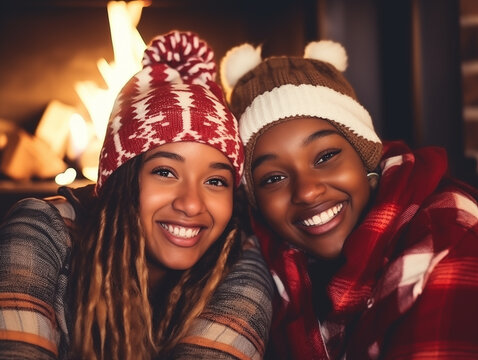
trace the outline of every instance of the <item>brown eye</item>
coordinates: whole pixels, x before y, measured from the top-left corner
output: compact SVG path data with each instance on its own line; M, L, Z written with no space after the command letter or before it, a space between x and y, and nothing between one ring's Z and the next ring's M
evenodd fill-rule
M166 168L156 168L152 170L152 174L155 174L161 177L172 178L176 177L175 176L174 173L170 170Z
M219 187L228 187L229 185L227 181L221 178L213 178L206 181L206 184Z
M286 178L282 175L273 175L271 176L266 178L261 181L260 184L261 186L265 186L271 184L276 183Z
M315 166L319 165L328 161L341 152L341 150L330 150L332 151L328 151L321 153L314 163Z

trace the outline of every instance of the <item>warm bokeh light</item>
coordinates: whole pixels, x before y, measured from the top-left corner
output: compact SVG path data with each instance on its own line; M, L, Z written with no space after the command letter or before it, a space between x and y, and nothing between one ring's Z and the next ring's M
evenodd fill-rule
M71 168L67 168L63 173L58 174L55 178L55 182L59 185L67 185L72 183L76 178L77 173L75 169Z
M98 171L98 167L83 167L82 169L82 173L84 177L94 182L98 181L97 180Z
M8 142L8 138L6 134L5 133L1 133L0 136L0 150L4 148L4 146L5 148Z
M70 144L69 153L69 157L73 159L77 159L84 151L88 145L89 141L89 135L87 125L85 121L81 115L74 113L70 118L70 131L69 146Z

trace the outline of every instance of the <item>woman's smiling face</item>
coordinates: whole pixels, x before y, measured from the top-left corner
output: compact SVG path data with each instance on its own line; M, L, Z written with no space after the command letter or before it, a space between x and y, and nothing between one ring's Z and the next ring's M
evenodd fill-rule
M234 170L226 156L216 149L208 145L192 142L167 143L143 154L143 162L139 176L139 188L140 220L146 239L146 250L150 271L163 267L171 269L184 270L193 266L222 234L232 216L234 180Z
M369 199L371 190L367 178L366 170L358 154L348 141L327 121L315 118L300 118L283 122L270 128L258 138L253 152L251 168L255 198L259 209L273 230L283 239L317 257L324 258L335 258L340 254L345 240L357 223Z

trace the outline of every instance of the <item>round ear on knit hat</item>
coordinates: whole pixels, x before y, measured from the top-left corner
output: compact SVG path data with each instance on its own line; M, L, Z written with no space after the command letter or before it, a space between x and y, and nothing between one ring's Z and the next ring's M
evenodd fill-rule
M347 64L348 59L346 51L342 45L336 42L329 40L322 40L320 41L310 42L305 48L304 54L304 58L308 58L330 63L338 70L342 72L346 70L348 63Z
M157 36L151 41L144 53L142 61L143 68L150 66L163 66L164 76L158 81L181 83L185 82L206 85L211 81L215 81L216 71L216 65L214 61L214 53L207 43L191 32L174 30L166 34Z
M230 100L230 96L234 87L241 77L261 63L262 60L261 55L261 46L254 48L249 42L241 45L231 48L225 55L221 61L220 68L220 79L224 89L228 101Z

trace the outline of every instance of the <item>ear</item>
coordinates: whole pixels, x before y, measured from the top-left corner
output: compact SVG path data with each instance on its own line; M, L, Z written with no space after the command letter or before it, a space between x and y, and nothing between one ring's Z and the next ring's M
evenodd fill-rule
M321 40L319 41L310 42L305 48L304 53L304 58L314 59L329 63L335 67L341 72L346 71L348 59L346 51L340 43L329 40Z
M374 190L377 188L379 181L379 174L375 172L370 172L368 173L367 174L367 179L372 190Z

